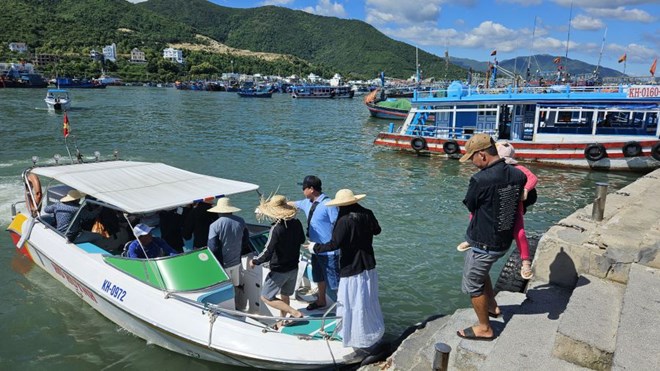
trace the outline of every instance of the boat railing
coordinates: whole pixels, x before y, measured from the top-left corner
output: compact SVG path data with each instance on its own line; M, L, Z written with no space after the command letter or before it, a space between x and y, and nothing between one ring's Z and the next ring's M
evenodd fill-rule
M529 86L511 86L486 88L479 86L471 86L463 85L459 91L451 88L427 90L415 90L413 100L442 99L442 98L449 99L454 98L459 99L462 97L478 95L527 94L546 94L593 93L620 93L624 92L626 87L622 85L577 86L565 85Z
M227 316L249 318L254 320L262 324L264 331L272 330L269 323L273 321L283 321L300 322L309 321L311 317L303 317L299 318L291 317L283 317L263 315L261 314L247 313L242 311L223 308L215 304L209 303L203 303L172 292L167 292L164 299L174 299L201 309L205 313L215 316L222 314ZM321 317L313 317L313 319L321 319L322 323L321 330L325 336L331 337L335 334L325 334L323 331L326 321L333 320L341 321L343 317L337 316L330 316L331 311L335 308L336 304L335 303L327 309ZM338 326L335 326L335 332Z

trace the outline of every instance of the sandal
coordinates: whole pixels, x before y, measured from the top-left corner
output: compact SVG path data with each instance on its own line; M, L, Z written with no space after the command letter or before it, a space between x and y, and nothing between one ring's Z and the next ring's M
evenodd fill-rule
M532 263L528 260L524 260L522 263L521 270L521 277L526 280L530 280L534 275L532 271L531 264Z
M470 249L471 248L470 244L466 241L463 242L457 246L457 250L460 252L464 252Z

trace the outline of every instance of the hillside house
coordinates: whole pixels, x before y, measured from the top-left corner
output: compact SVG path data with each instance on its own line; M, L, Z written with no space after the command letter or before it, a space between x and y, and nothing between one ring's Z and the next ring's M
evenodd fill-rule
M16 52L23 53L28 51L28 48L26 43L18 42L11 42L13 43L9 43L9 48L11 51Z
M163 58L171 61L176 63L183 64L184 62L182 52L182 50L176 49L170 47L163 50Z
M131 51L130 58L130 62L135 63L146 63L146 58L145 53L134 47Z
M108 61L116 62L116 58L117 54L116 49L116 45L117 44L113 43L110 45L104 46L102 52L104 56L105 60L110 60Z

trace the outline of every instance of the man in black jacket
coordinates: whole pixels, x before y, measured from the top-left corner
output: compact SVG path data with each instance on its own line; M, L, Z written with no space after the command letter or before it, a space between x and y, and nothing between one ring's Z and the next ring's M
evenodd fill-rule
M498 155L494 140L488 134L480 133L472 137L465 145L466 154L459 160L463 162L470 161L481 170L470 178L468 190L463 202L473 215L466 232L466 240L472 248L466 253L462 281L462 291L471 296L471 302L478 318L479 324L456 332L459 337L474 340L493 340L495 336L489 322L489 316L497 317L501 314L496 302L489 274L491 266L501 257L505 255L512 242L516 210L521 199L526 177L521 171L507 164Z
M300 249L301 244L305 241L305 234L301 222L295 217L297 210L294 206L288 205L285 196L275 195L265 202L261 202L257 209L257 218L264 217L273 221L268 240L262 253L250 262L250 268L270 261L270 271L264 282L261 295L261 300L270 307L280 310L282 318L289 314L296 319L304 317L301 312L291 307L289 297L294 293L297 277ZM283 322L277 322L276 329L287 324ZM280 300L275 296L280 293Z

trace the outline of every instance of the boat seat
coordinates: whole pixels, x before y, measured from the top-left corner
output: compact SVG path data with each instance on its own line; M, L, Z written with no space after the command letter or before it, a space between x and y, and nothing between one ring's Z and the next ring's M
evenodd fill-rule
M89 253L96 254L111 255L109 252L94 244L90 242L83 242L85 243L80 243L76 244L76 246Z

